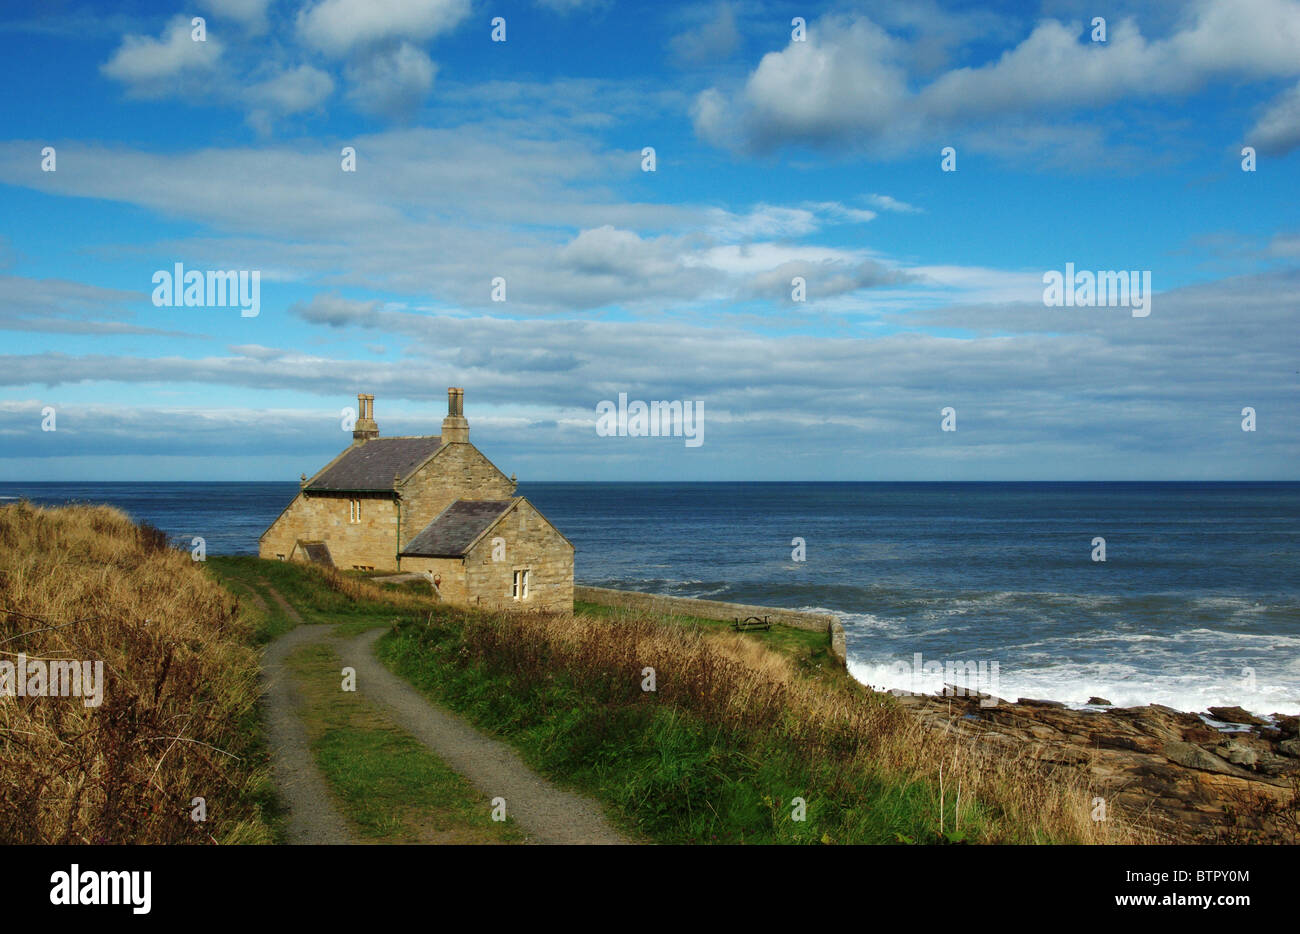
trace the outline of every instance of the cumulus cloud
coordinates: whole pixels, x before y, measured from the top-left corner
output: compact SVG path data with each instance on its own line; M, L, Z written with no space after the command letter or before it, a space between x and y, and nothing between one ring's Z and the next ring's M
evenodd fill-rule
M251 55L248 47L224 45L214 29L207 30L205 42L193 41L190 20L179 16L171 21L159 39L128 34L112 57L101 67L104 74L127 85L130 94L142 97L180 97L192 102L212 102L245 110L248 123L263 134L269 133L280 119L318 109L334 91L335 81L328 73L310 64L292 64L283 52L271 56ZM265 13L265 4L239 3L224 7L212 1L206 9L219 9L245 23L254 34L266 25L257 16Z
M455 29L470 13L470 0L321 0L299 11L296 23L299 36L309 46L331 55L342 56L359 47L396 40L424 41Z
M247 100L258 105L269 107L282 114L290 114L316 107L334 90L334 83L331 77L325 72L308 65L300 65L294 68L284 70L272 77L251 86L246 93Z
M762 150L789 139L826 144L856 133L880 135L897 122L899 109L907 94L907 75L900 63L904 46L867 18L830 18L809 34L806 42L791 42L785 51L765 54L736 99L710 88L697 97L693 111L696 129L705 138L721 144L739 138Z
M183 75L210 71L215 67L224 47L214 35L208 35L205 42L192 39L192 27L189 17L179 16L171 20L159 38L142 35L127 35L113 55L102 67L103 73L113 79L129 85L132 91L143 96L149 96L175 93L175 79Z
M206 42L192 41L190 19L180 15L170 21L159 38L129 34L102 68L103 74L125 84L133 96L170 97L242 108L251 126L268 135L283 118L318 110L335 91L336 74L347 80L347 101L358 111L374 116L408 119L431 90L438 67L419 44L454 29L469 15L470 0L321 0L300 10L287 35L272 43L222 42L220 28L208 29ZM205 0L203 11L241 23L249 35L267 31L269 0ZM324 59L335 74L297 58L305 49L307 55Z
M697 134L718 145L761 151L792 143L889 151L910 147L977 123L1030 116L1045 119L1122 99L1185 94L1222 75L1259 80L1300 74L1300 2L1293 0L1201 0L1166 38L1147 39L1131 17L1110 24L1106 43L1091 43L1081 22L1041 21L1021 42L985 64L947 70L920 84L909 74L910 46L865 16L829 15L810 26L806 40L766 54L739 88L709 88L698 95L691 110ZM1287 139L1270 123L1269 138Z
M317 108L334 92L334 81L327 73L308 65L300 65L295 68L286 69L247 88L243 93L244 100L251 106L249 121L262 132L269 132L275 118L299 113Z

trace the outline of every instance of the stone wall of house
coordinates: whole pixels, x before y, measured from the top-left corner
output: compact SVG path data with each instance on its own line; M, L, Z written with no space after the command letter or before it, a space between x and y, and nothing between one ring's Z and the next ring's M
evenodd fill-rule
M268 559L289 559L298 540L326 542L336 567L346 570L359 566L383 570L397 570L397 505L391 497L338 494L305 494L300 492L259 542L259 556ZM352 499L360 500L361 508L360 522L351 522L350 503Z
M406 557L402 558L402 572L431 573L440 579L438 585L439 598L443 602L460 606L466 606L472 604L466 589L466 578L463 560L459 558Z
M519 608L572 611L574 549L530 504L520 502L466 558L397 558L399 545L406 545L455 500L508 500L514 498L515 484L469 443L449 443L399 488L400 502L389 495L367 496L355 494L299 494L261 539L258 554L266 559L290 558L297 540L324 541L340 570L364 567L380 570L429 571L441 577L440 594L445 602L488 609ZM529 598L517 601L511 596L515 570L529 570ZM505 541L505 557L493 562L493 541L497 536ZM351 522L350 500L359 499L362 505L361 522Z
M514 484L470 443L451 443L443 445L436 455L399 487L401 498L401 536L403 546L409 542L455 500L508 500L514 496ZM410 569L404 559L403 570Z
M527 501L521 500L493 529L478 542L466 557L466 580L469 593L475 595L475 604L487 609L534 609L555 612L571 612L573 607L574 548ZM515 570L528 569L528 598L517 600L512 596Z
M461 559L410 556L402 558L402 571L407 572L431 572L441 577L439 596L446 603L489 610L520 609L572 612L574 589L573 583L574 549L527 501L521 501ZM529 570L529 598L517 601L512 595L515 570Z

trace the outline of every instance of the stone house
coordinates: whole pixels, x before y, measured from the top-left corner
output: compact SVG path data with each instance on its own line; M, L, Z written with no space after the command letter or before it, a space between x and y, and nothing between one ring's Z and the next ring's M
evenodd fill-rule
M450 387L448 412L440 435L381 438L373 413L373 395L360 394L352 444L311 477L302 476L300 491L258 540L261 558L313 562L343 569L420 572L430 577L444 602L488 609L573 610L574 546L526 498L515 495L516 479L504 475L469 440L469 425L463 414L463 389Z

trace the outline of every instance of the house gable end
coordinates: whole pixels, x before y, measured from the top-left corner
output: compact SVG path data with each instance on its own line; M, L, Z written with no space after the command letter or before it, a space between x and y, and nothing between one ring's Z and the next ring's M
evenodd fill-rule
M406 474L397 485L399 489L418 483L418 477L435 483L439 478L438 473L441 466L440 461L446 461L458 455L463 457L467 454L487 467L495 476L484 480L498 480L513 487L514 483L488 458L475 446L468 442L443 444ZM459 498L474 498L463 496Z

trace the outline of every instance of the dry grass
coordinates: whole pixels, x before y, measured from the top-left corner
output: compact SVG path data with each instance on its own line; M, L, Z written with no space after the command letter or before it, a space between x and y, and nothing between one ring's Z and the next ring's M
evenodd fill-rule
M334 567L322 567L315 565L306 565L313 572L318 574L325 587L356 602L382 603L393 607L426 610L437 603L430 593L422 593L377 585L362 577L347 574Z
M204 574L187 553L169 548L159 530L135 526L121 511L100 505L44 509L21 503L0 508L0 658L103 660L105 683L102 706L88 707L77 697L0 697L0 841L8 843L106 843L267 842L271 836L263 812L272 796L258 741L256 661L234 599ZM207 822L191 819L195 797L206 799Z
M936 808L935 825L950 831L980 815L983 841L1043 841L1097 844L1144 842L1146 833L1115 818L1095 823L1090 814L1092 796L1075 770L1053 768L1019 753L978 749L969 738L929 728L888 698L847 682L837 686L797 674L788 658L740 635L693 630L630 614L615 622L579 614L575 616L533 615L492 615L466 627L463 642L470 654L506 670L521 683L545 681L553 671L563 670L588 692L611 706L641 702L640 672L648 666L656 670L658 702L678 704L737 734L768 733L815 762L837 764L844 794L852 795L854 783L870 773L898 782L927 781L943 787L943 808Z

